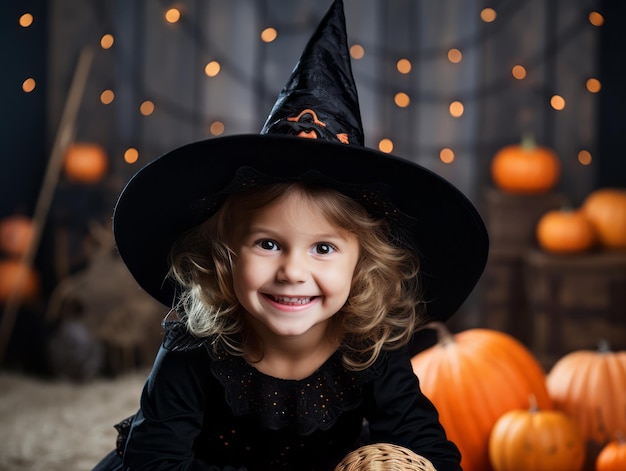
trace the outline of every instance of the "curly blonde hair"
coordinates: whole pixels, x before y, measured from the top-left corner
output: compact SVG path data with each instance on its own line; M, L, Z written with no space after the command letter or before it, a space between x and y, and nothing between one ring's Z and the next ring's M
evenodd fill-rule
M354 370L365 369L374 363L382 350L400 348L409 342L424 314L424 305L419 284L419 260L416 254L396 240L387 221L372 218L361 204L333 189L298 182L263 185L229 196L213 216L183 236L172 248L169 274L183 289L177 306L190 332L199 337L212 337L232 354L243 355L247 332L243 314L233 288L232 273L233 261L236 255L228 244L232 240L233 214L237 211L258 209L285 195L295 193L305 196L332 224L357 236L360 252L352 281L351 291L345 305L331 320L343 334L341 344L344 366Z

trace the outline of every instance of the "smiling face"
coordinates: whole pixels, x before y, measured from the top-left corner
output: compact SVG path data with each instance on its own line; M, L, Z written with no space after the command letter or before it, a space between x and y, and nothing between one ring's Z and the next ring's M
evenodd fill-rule
M250 322L251 326L261 338L322 338L331 319L343 306L348 297L354 272L359 256L359 243L355 235L329 222L310 198L298 190L287 192L264 207L254 210L236 209L233 220L234 232L231 246L234 252L233 283L234 291Z

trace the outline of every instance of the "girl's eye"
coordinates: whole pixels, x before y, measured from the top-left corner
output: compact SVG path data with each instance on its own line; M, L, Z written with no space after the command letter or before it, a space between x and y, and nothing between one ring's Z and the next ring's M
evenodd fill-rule
M325 243L319 243L314 246L314 250L316 254L322 255L326 255L331 253L335 251L335 249L331 244Z
M257 242L258 246L265 250L272 250L270 251L278 250L278 245L275 241L267 239Z

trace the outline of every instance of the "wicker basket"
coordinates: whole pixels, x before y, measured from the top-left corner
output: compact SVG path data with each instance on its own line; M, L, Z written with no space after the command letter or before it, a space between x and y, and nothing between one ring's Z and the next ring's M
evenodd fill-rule
M378 443L361 447L351 452L336 466L335 471L436 471L432 464L426 459L416 454L412 451L408 449L397 445L382 443Z

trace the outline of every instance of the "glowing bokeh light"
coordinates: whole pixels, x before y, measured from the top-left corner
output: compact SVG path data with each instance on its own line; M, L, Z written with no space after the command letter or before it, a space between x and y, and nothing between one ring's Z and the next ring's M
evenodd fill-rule
M109 89L105 90L101 93L100 98L101 103L105 104L106 105L110 104L114 101L115 95L113 91Z
M267 43L273 42L277 37L277 33L278 34L276 29L272 27L268 27L262 31L261 36L262 41L263 41Z
M179 21L181 17L181 13L179 9L175 8L171 8L166 11L165 16L166 21L170 23L175 23Z
M20 16L19 21L20 26L21 26L25 28L31 26L34 20L34 18L32 14L28 13L24 13L24 14Z
M460 63L462 59L462 53L459 49L453 48L448 51L447 56L449 61L453 63Z
M402 74L407 74L411 72L412 66L411 62L407 59L404 58L399 60L398 61L396 65L397 70Z
M144 116L148 116L152 114L154 112L155 106L153 102L149 100L145 100L140 106L140 113Z
M587 150L584 149L579 151L578 156L578 160L581 165L589 165L592 163L593 159L592 154Z
M602 26L604 22L604 18L603 15L596 11L592 11L589 15L588 17L589 21L592 25L597 27Z
M511 72L514 78L518 80L522 80L522 79L526 78L527 74L526 68L520 65L516 65L512 68Z
M392 140L387 138L384 138L379 141L378 146L379 150L382 152L387 153L391 153L393 150L394 145Z
M135 163L138 161L139 155L138 150L134 148L130 147L125 151L123 156L126 163L131 164Z
M408 107L411 101L409 95L403 92L400 92L395 95L394 100L395 104L399 107L404 108Z
M35 88L36 87L36 83L35 79L31 78L27 78L22 84L22 90L27 93L28 93L32 92Z
M215 136L218 136L223 134L225 130L225 128L224 124L220 121L216 121L210 124L210 133Z
M552 108L558 111L562 110L565 108L566 102L564 98L559 95L553 95L550 100L550 104Z
M454 101L450 104L449 109L450 115L453 117L458 118L462 116L464 112L464 105L459 101Z
M448 164L452 163L455 159L455 155L453 151L449 148L444 148L440 150L439 157L441 161L442 162Z
M210 77L214 77L218 75L220 73L221 67L220 63L216 61L210 61L205 67L205 74Z
M100 43L102 49L109 49L113 46L114 42L114 38L112 34L106 34L102 36Z
M483 22L489 23L494 22L497 16L497 15L496 11L492 8L485 8L481 11L480 16Z
M594 78L589 78L586 82L586 88L589 92L593 93L597 93L600 92L601 88L602 88L601 83L598 79Z
M358 60L363 58L365 53L364 47L358 44L354 44L354 45L350 47L350 54L353 59Z

